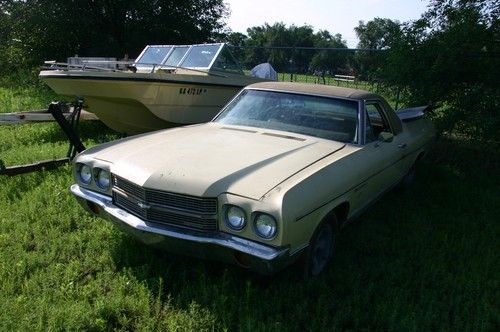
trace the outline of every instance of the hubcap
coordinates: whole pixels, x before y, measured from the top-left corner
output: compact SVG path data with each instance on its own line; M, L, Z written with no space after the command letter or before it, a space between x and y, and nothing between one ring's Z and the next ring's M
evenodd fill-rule
M321 227L311 250L311 275L317 275L323 271L327 264L332 254L333 242L333 235L332 228L329 224L325 224Z

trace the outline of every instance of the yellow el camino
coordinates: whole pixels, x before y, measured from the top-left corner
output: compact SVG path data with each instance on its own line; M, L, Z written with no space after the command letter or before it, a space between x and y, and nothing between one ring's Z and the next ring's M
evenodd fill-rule
M424 155L433 139L435 132L430 121L424 117L425 107L395 111L378 95L366 91L321 85L268 82L250 85L244 89L209 123L164 130L120 140L91 148L78 155L74 162L75 183L70 190L87 210L116 224L149 245L157 246L170 252L229 262L265 274L272 274L300 258L305 272L314 276L322 272L331 260L338 231L390 188L398 184L408 185L413 180L416 161Z

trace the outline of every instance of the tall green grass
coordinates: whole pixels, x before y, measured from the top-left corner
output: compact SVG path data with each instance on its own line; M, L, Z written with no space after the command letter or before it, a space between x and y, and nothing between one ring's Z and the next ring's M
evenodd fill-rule
M500 271L499 250L500 183L498 151L451 139L441 139L427 160L419 165L416 183L407 191L390 193L341 233L333 263L326 273L315 279L303 281L293 266L267 281L236 267L163 253L146 247L107 223L84 212L69 193L67 188L73 183L70 167L12 177L0 177L0 331L51 330L116 330L217 331L222 330L267 331L380 330L403 331L440 330L499 330ZM50 158L65 153L65 141L56 124L32 124L15 126L0 126L0 158L10 164ZM88 122L81 127L85 143L90 146L115 136L98 123Z
M15 87L5 87L0 85L0 113L21 112L45 109L50 102L58 99L57 95L47 88L38 86L31 85Z

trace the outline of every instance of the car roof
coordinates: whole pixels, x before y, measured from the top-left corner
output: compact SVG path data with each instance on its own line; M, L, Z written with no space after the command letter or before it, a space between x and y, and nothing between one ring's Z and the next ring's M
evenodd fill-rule
M365 90L325 85L307 83L285 82L262 82L248 85L247 88L254 89L263 89L307 94L346 98L358 100L369 99L382 99L379 95Z

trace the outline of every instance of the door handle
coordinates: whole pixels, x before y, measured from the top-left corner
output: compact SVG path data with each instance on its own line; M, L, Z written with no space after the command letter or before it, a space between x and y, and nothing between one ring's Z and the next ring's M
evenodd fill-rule
M406 148L407 144L408 143L402 143L397 146L400 148Z

